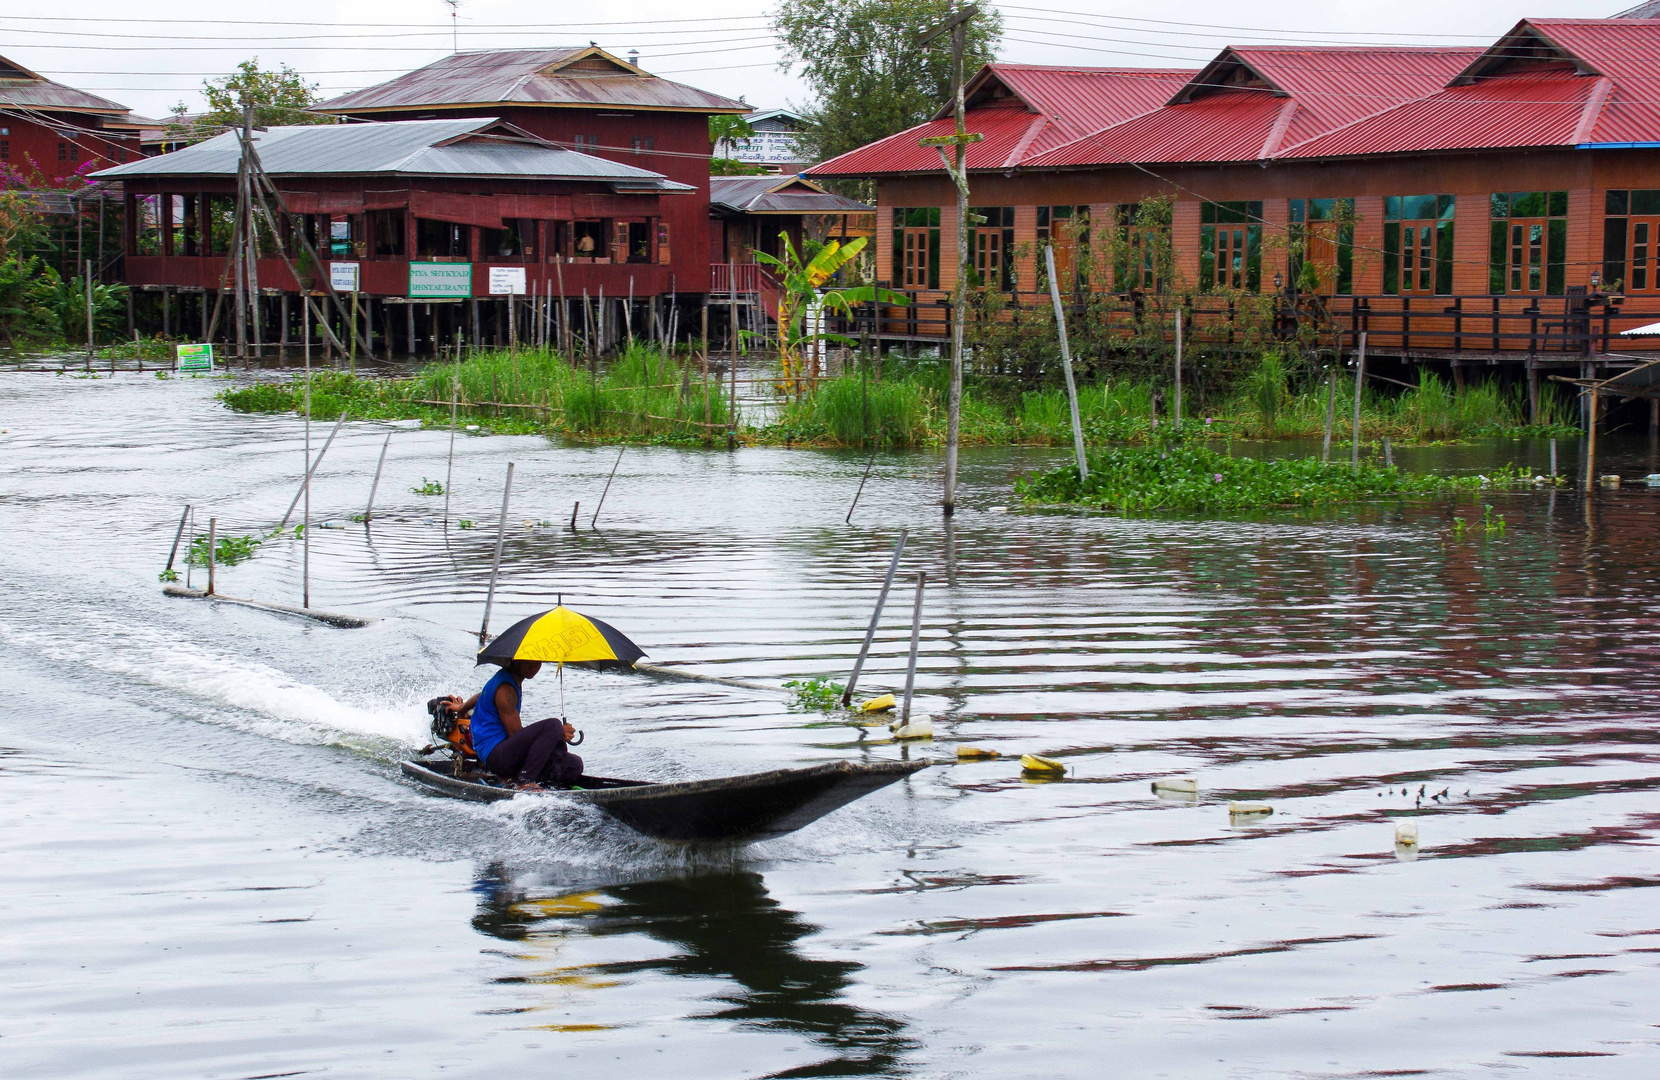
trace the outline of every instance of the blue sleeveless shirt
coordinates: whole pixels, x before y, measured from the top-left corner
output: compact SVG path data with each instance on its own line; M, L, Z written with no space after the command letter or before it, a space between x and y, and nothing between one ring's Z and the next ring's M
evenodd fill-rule
M522 687L507 668L502 668L485 684L473 709L470 728L472 745L480 762L486 762L491 751L507 737L497 710L495 697L497 689L505 683L513 687L516 699L522 703Z

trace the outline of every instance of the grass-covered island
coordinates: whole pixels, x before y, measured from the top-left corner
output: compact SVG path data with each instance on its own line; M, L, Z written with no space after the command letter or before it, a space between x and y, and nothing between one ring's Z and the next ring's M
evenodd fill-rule
M1223 449L1188 440L1173 439L1097 451L1087 456L1089 476L1081 482L1076 462L1017 481L1017 493L1029 505L1069 506L1129 513L1159 511L1190 512L1222 512L1279 507L1316 507L1390 497L1431 495L1530 486L1538 482L1528 471L1506 467L1489 476L1416 474L1369 462L1323 461L1316 457L1265 459L1232 456Z

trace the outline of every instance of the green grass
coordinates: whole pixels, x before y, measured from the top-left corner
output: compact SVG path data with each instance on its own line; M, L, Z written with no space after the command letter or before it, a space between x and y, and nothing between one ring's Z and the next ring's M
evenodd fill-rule
M312 373L311 403L313 419L331 421L344 411L359 419L417 419L439 426L449 423L451 402L459 375L459 415L485 429L505 433L556 433L601 440L690 442L707 436L702 424L727 425L727 394L712 380L706 390L695 359L668 355L638 343L595 374L550 350L506 350L477 353L459 364L430 364L410 380L357 377L336 370ZM283 382L263 382L232 389L220 395L228 407L241 412L286 412L304 409L303 375Z
M1530 474L1507 467L1491 477L1404 473L1399 469L1362 462L1357 468L1312 457L1268 460L1233 456L1196 441L1169 439L1143 445L1114 448L1088 455L1089 477L1081 483L1076 463L1018 480L1017 493L1026 503L1083 506L1127 513L1158 511L1219 512L1278 507L1316 507L1391 497L1433 495L1494 488L1513 488L1534 483Z

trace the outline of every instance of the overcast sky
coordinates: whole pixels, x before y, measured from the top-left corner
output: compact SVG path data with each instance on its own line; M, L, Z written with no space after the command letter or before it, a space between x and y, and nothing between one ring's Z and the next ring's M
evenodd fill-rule
M371 85L450 53L455 30L462 49L551 46L592 41L619 55L638 49L645 69L765 108L804 104L810 96L800 81L780 71L765 19L774 0L716 0L698 5L660 0L621 0L598 14L586 3L576 11L534 0L463 0L456 20L444 0L355 0L279 5L251 0L175 0L166 4L110 0L59 0L47 6L8 5L16 14L0 15L0 54L51 78L110 97L144 115L162 116L177 102L200 107L202 78L227 72L240 60L257 55L263 67L286 62L319 84L326 96ZM1484 45L1523 17L1604 17L1622 8L1621 0L1559 0L1548 10L1530 10L1494 0L1377 0L1324 7L1284 1L1181 0L1167 5L1082 0L1029 0L998 5L1006 17L1001 59L1021 62L1105 66L1198 67L1226 43L1431 44Z

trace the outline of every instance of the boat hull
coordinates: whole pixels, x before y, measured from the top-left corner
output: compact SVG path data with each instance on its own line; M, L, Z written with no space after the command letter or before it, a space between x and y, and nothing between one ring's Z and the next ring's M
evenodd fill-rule
M579 789L558 792L563 798L590 803L632 829L656 839L678 842L739 841L750 842L790 833L861 797L924 769L930 762L853 763L844 761L809 767L686 782L656 783L584 776L578 783ZM425 759L404 761L400 767L406 776L441 794L474 801L498 801L522 794L481 774L455 776L450 760Z

